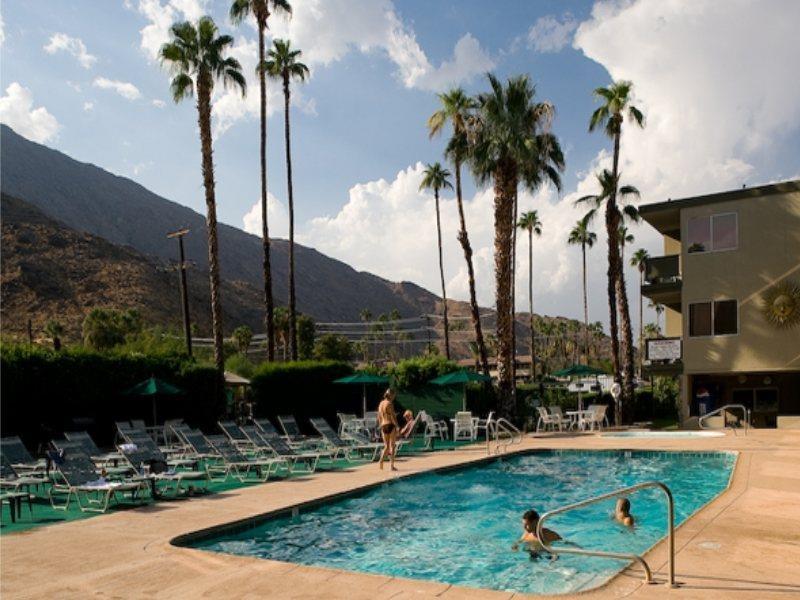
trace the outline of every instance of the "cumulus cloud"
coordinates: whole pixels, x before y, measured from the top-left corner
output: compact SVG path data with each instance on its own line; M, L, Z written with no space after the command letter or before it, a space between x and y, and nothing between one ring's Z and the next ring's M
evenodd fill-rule
M277 199L272 193L268 193L267 209L268 213L269 237L288 238L288 211L284 204ZM245 231L254 235L261 236L262 229L261 208L261 201L257 200L243 218L243 227Z
M166 104L165 102L159 99L153 99L151 102L152 105L158 108L163 108L167 105Z
M559 21L554 15L549 15L538 18L528 31L526 36L528 47L542 53L552 53L559 52L570 43L573 34L579 23L567 12Z
M92 111L94 108L94 103L90 101L88 101L83 103L83 110L86 112Z
M45 52L52 55L61 52L65 52L73 56L84 69L90 69L97 60L97 57L89 53L84 43L81 39L70 36L64 33L54 33L51 37L48 43L43 48Z
M43 143L55 139L60 128L59 124L55 117L43 106L34 108L33 96L30 90L24 87L17 82L12 82L7 88L4 96L0 97L0 121L10 126L19 134L36 142Z
M724 3L701 1L690 4L652 0L596 3L591 18L577 27L573 45L607 70L611 78L634 80L637 105L648 115L644 131L625 126L622 143L622 181L639 187L643 203L740 187L742 183L760 183L774 176L757 172L755 159L780 152L800 126L800 80L794 73L800 55L793 24L800 21L800 4L775 0L770 11L741 0ZM438 293L435 226L432 196L418 191L423 166L416 163L391 178L353 185L341 210L329 216L316 218L300 227L298 239L348 263L389 278L413 280ZM572 205L578 197L598 191L594 173L610 164L609 151L603 150L587 165L569 165L580 172L578 184L558 198L552 190L519 194L520 212L536 208L544 224L544 234L534 241L534 261L536 310L549 314L582 315L580 248L566 246L567 233L586 210ZM464 200L473 249L480 302L490 307L494 302L492 195L490 188ZM465 267L456 236L457 219L454 201L448 196L442 200L445 270L449 295L462 300L468 297ZM601 219L592 226L600 238L588 257L589 284L596 290L604 290L606 247ZM519 238L517 294L519 308L527 307L527 239ZM657 256L662 252L660 237L649 225L631 228L636 240L627 253L644 246ZM605 294L596 291L590 298L590 320L608 320ZM637 273L627 266L630 302L636 302Z
M140 30L140 47L150 60L156 61L161 46L169 40L169 30L173 23L182 20L196 21L207 12L207 0L168 0L162 4L161 0L139 0L137 7L138 11L148 20L148 24ZM126 4L129 8L132 4Z
M135 100L141 97L141 93L137 87L131 83L115 80L111 80L105 77L97 77L93 82L93 86L102 89L113 91L127 100Z
M303 48L306 61L312 65L326 65L339 60L352 51L384 53L396 65L396 75L405 87L439 91L448 86L466 81L494 67L494 62L473 36L468 33L461 37L455 45L452 59L444 61L438 67L431 64L425 53L416 40L413 30L403 23L390 0L310 0L295 5L291 20L274 19L271 27L275 37L289 37L297 47Z
M1 13L0 15L0 46L2 46L5 40L5 32L4 21Z

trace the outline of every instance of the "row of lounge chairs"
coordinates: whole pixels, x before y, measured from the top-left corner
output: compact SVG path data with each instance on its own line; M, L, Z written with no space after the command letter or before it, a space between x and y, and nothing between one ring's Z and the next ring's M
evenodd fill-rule
M81 511L106 512L112 502L124 499L134 502L143 502L153 498L195 493L207 487L209 482L221 482L232 478L241 482L252 480L263 482L278 473L314 473L320 464L330 464L339 459L348 461L375 460L383 445L365 439L342 437L323 419L310 419L318 436L304 436L293 417L280 417L281 432L267 419L257 419L242 427L231 421L218 422L220 434L207 435L180 422L169 422L163 433L164 445L159 445L160 432L145 428L142 423L117 422L115 451L107 452L99 448L87 432L65 432L64 439L52 440L47 460L33 458L18 436L4 437L0 449L0 499L11 507L12 518L19 513L22 500L26 499L31 508L32 491L46 490L52 508L66 511L74 500Z

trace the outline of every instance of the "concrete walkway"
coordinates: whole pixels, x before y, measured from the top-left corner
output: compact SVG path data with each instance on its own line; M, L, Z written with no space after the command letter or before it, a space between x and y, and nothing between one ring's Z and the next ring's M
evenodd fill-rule
M4 600L20 598L323 598L327 599L476 598L519 598L525 595L464 588L444 584L319 568L175 547L168 542L176 536L392 479L394 475L369 464L345 470L254 486L211 496L118 512L91 519L55 525L0 537L0 593ZM615 439L589 435L528 437L524 448L737 450L741 453L730 489L679 528L676 538L679 589L672 590L663 585L644 586L636 569L628 570L600 589L575 596L589 600L596 598L800 598L800 432L765 430L721 438L667 440ZM485 449L475 448L416 456L400 463L400 476L485 458ZM661 582L665 578L666 554L663 542L646 556Z

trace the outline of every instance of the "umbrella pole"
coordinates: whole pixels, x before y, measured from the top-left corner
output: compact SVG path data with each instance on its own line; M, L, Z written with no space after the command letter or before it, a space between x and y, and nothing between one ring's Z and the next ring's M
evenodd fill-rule
M362 417L365 418L367 405L366 388L366 384L362 384Z
M157 427L157 423L156 402L156 396L154 395L152 400L153 418L153 427Z
M466 402L467 398L466 388L466 384L465 383L463 389L462 410L464 412L466 412L467 408Z

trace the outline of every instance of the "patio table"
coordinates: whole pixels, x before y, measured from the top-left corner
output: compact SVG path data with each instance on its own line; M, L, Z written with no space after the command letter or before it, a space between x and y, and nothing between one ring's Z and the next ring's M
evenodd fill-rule
M584 429L581 420L592 414L593 410L577 410L573 411L565 411L566 416L570 419L570 429L571 429L577 426L581 429Z

